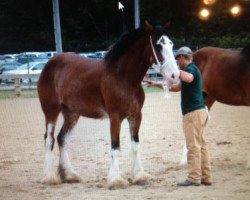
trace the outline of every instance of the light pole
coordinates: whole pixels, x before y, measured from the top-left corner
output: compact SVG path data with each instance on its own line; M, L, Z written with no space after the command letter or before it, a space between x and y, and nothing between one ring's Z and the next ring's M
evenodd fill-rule
M59 5L58 0L52 0L53 2L53 11L54 27L55 42L56 48L56 52L58 53L62 53L62 49L61 32L60 22Z
M140 14L139 9L139 0L134 0L134 12L135 24L135 28L139 28L140 24L140 17L139 12Z

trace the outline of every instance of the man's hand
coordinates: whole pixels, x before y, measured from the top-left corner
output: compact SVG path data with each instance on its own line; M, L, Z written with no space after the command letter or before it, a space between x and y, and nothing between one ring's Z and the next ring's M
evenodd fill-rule
M153 87L163 89L163 87L161 83L159 83L149 80L143 80L143 82L145 82L147 87Z
M179 92L181 89L181 82L179 82L176 84L171 85L171 88L170 86L169 91L174 92Z

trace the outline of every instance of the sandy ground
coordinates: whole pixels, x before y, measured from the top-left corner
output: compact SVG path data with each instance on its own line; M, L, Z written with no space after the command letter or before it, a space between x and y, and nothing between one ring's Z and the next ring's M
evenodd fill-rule
M211 112L212 117L208 125L206 133L212 159L213 185L196 187L182 188L176 187L176 182L186 179L186 168L179 166L184 140L179 102L179 94L174 94L170 100L166 100L163 93L151 93L146 95L146 99L143 109L143 119L140 133L143 168L154 177L147 186L131 185L124 189L108 190L106 186L106 178L110 163L110 144L109 123L108 119L96 120L81 118L78 123L70 145L70 154L74 168L82 178L83 182L76 184L63 184L52 186L41 184L44 156L44 143L43 136L45 131L43 114L37 98L27 99L0 100L0 200L41 199L128 199L224 199L230 200L241 199L250 200L250 171L245 168L250 151L250 107L234 107L216 103ZM126 121L122 124L121 141L120 169L127 180L131 178L130 170L131 170L128 141L129 137L128 125ZM58 160L58 149L56 144L55 153L55 171ZM60 115L56 130L58 132L63 120Z

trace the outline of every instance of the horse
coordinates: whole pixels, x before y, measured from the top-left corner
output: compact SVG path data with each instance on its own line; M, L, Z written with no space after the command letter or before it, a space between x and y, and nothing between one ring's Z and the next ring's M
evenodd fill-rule
M231 50L222 48L212 47L205 47L198 50L193 54L193 60L194 62L200 70L203 78L203 86L204 102L208 109L210 110L215 101L226 104L230 105L239 106L250 106L250 44L241 50ZM187 160L186 156L187 152L186 146L184 144L183 150L183 154L180 163L182 165L186 164ZM250 169L250 155L247 163L246 168Z
M123 35L111 48L103 59L98 59L82 58L78 55L66 53L57 55L50 59L43 69L38 82L38 94L42 110L45 116L45 125L46 131L44 136L45 144L45 166L44 168L45 176L41 181L46 184L73 183L81 182L81 179L73 169L68 153L68 146L70 137L75 126L80 116L97 119L108 117L110 121L111 147L111 162L110 169L108 173L108 188L113 189L126 187L128 183L121 175L119 167L119 158L120 144L119 135L122 121L126 118L129 124L129 129L131 141L132 163L132 170L133 184L147 184L151 176L145 172L141 163L139 148L139 130L142 118L142 114L141 110L144 102L145 95L141 83L146 72L154 62L158 68L160 68L168 82L178 82L179 78L179 70L174 58L172 49L173 45L172 41L164 34L165 30L165 26L154 26L146 22L145 26L134 30ZM57 137L59 149L59 158L58 173L52 173L53 157L53 151L55 140L54 134L55 126L59 113L62 113L64 120L62 127Z
M203 79L203 90L205 94L204 100L209 110L210 110L214 102L217 101L225 104L239 106L250 106L250 44L240 51L213 47L205 47L198 50L193 54L193 60L201 71Z

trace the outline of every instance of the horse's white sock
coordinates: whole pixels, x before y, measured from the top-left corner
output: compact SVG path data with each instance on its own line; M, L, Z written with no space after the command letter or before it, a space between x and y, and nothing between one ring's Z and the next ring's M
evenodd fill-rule
M47 126L47 136L45 142L45 161L44 172L46 176L48 176L52 174L53 174L53 153L52 151L53 139L51 135L52 131L53 131L54 125L49 123Z
M141 161L140 154L140 148L139 143L132 140L131 142L131 146L132 160L132 167L133 175L136 176L139 172L143 172L144 171L143 168Z
M117 150L113 149L111 151L111 157L112 159L110 168L109 172L108 179L111 180L117 177L120 177L119 162L119 157L120 151L116 149Z

